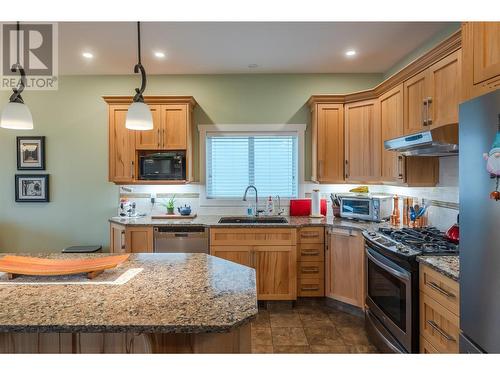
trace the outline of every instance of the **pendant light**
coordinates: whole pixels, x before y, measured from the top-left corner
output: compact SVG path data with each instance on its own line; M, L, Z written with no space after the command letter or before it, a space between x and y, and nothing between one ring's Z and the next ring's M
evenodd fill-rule
M149 130L153 129L153 121L152 114L148 106L144 102L143 93L146 87L146 73L141 61L141 49L140 26L140 22L137 22L138 44L138 62L134 67L134 73L141 73L141 88L135 88L136 93L133 99L133 102L130 106L127 112L125 127L132 130Z
M18 70L21 77L17 88L13 88L13 93L10 98L9 101L2 111L0 118L0 127L10 129L22 130L33 129L33 121L31 113L28 107L24 103L21 94L26 86L26 75L24 69L20 63L20 45L19 41L20 35L20 25L17 21L17 62L11 66L11 70L14 74Z

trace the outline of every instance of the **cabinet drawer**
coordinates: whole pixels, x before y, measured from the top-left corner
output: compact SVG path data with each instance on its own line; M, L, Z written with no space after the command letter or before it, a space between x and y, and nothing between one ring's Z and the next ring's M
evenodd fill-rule
M422 336L420 336L420 353L423 354L439 354L439 351L433 346Z
M315 243L315 244L324 243L324 227L304 227L298 230L298 237L297 242L302 244Z
M324 279L318 279L298 279L297 286L297 295L300 297L320 297L324 296Z
M424 265L420 265L420 291L424 293L436 301L456 315L459 315L459 284L455 281Z
M297 246L298 250L298 261L304 262L317 261L324 261L324 244L301 244Z
M315 279L319 278L324 279L324 262L297 262L297 268L298 278L307 279Z
M422 292L420 294L420 331L424 338L441 353L458 353L459 327L459 320L458 316L449 311L437 302Z
M253 246L257 245L272 246L292 246L296 244L296 229L288 229L274 228L270 229L254 228L250 229L236 228L215 228L210 230L210 235L211 245L216 246L223 246L246 245Z

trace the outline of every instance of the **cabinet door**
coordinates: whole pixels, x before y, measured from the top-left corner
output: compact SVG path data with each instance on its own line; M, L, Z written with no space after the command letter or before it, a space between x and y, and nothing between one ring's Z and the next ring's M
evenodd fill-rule
M141 150L156 150L161 148L161 106L157 105L149 105L152 114L153 120L153 129L144 131L136 131L136 149Z
M404 82L404 91L403 95L404 105L403 114L404 112L404 133L405 135L419 132L426 128L425 122L427 116L426 109L424 102L427 96L427 71L423 71Z
M126 232L127 252L134 253L149 253L153 252L153 227L129 227Z
M251 252L253 248L250 246L211 246L211 255L249 267L253 267L252 260Z
M110 223L110 253L126 253L126 227L118 224Z
M346 180L349 182L376 182L380 180L381 159L381 132L377 101L372 100L356 103L350 103L345 106L345 136L346 158Z
M328 248L325 255L326 267L325 281L326 287L326 296L357 307L364 308L365 300L365 266L364 241L359 231L335 229L330 231Z
M473 70L474 84L478 84L484 81L500 76L500 22L472 22L473 44L473 63L474 65Z
M316 136L317 152L317 174L316 178L319 183L336 183L344 181L344 129L343 104L321 104L317 106L317 132Z
M383 95L379 98L380 106L380 117L382 137L382 147L381 169L382 181L393 181L400 182L404 181L404 161L403 156L398 153L391 151L386 151L384 147L384 141L402 136L404 132L403 123L403 83Z
M450 124L458 124L458 106L460 102L461 92L461 51L456 51L431 66L428 70L428 81L429 85L428 94L427 125L433 128Z
M128 110L129 105L114 105L109 107L109 180L118 183L124 183L133 182L135 175L135 135L134 131L125 128L126 115Z
M295 300L297 293L297 278L296 269L297 263L295 246L255 246L253 254L253 264L256 271L258 300Z
M162 129L161 133L161 148L167 150L183 150L187 149L187 143L188 111L187 105L174 105L168 104L166 105L162 105L161 114Z

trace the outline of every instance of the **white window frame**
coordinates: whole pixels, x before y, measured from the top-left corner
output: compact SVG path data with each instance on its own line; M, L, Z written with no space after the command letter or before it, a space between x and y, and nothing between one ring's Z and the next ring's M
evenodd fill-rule
M198 124L199 138L199 165L201 190L200 193L200 206L205 207L243 207L249 204L241 199L225 198L208 199L206 188L206 141L207 133L216 133L238 135L255 135L262 134L275 135L292 134L297 136L298 158L298 197L304 197L304 152L306 124L209 124ZM284 198L281 203L287 204L290 199ZM240 192L243 198L244 191Z

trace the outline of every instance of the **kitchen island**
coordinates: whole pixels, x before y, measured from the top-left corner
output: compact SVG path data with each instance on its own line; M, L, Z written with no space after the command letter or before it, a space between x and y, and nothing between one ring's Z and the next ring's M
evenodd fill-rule
M58 280L24 276L10 281L0 280L0 353L239 353L250 352L250 322L257 313L257 303L255 270L205 254L132 254L129 260L114 270L110 270L93 280L85 280L76 276ZM72 255L68 254L47 254L39 256L54 258L97 257L105 254ZM110 279L114 272L118 277Z

